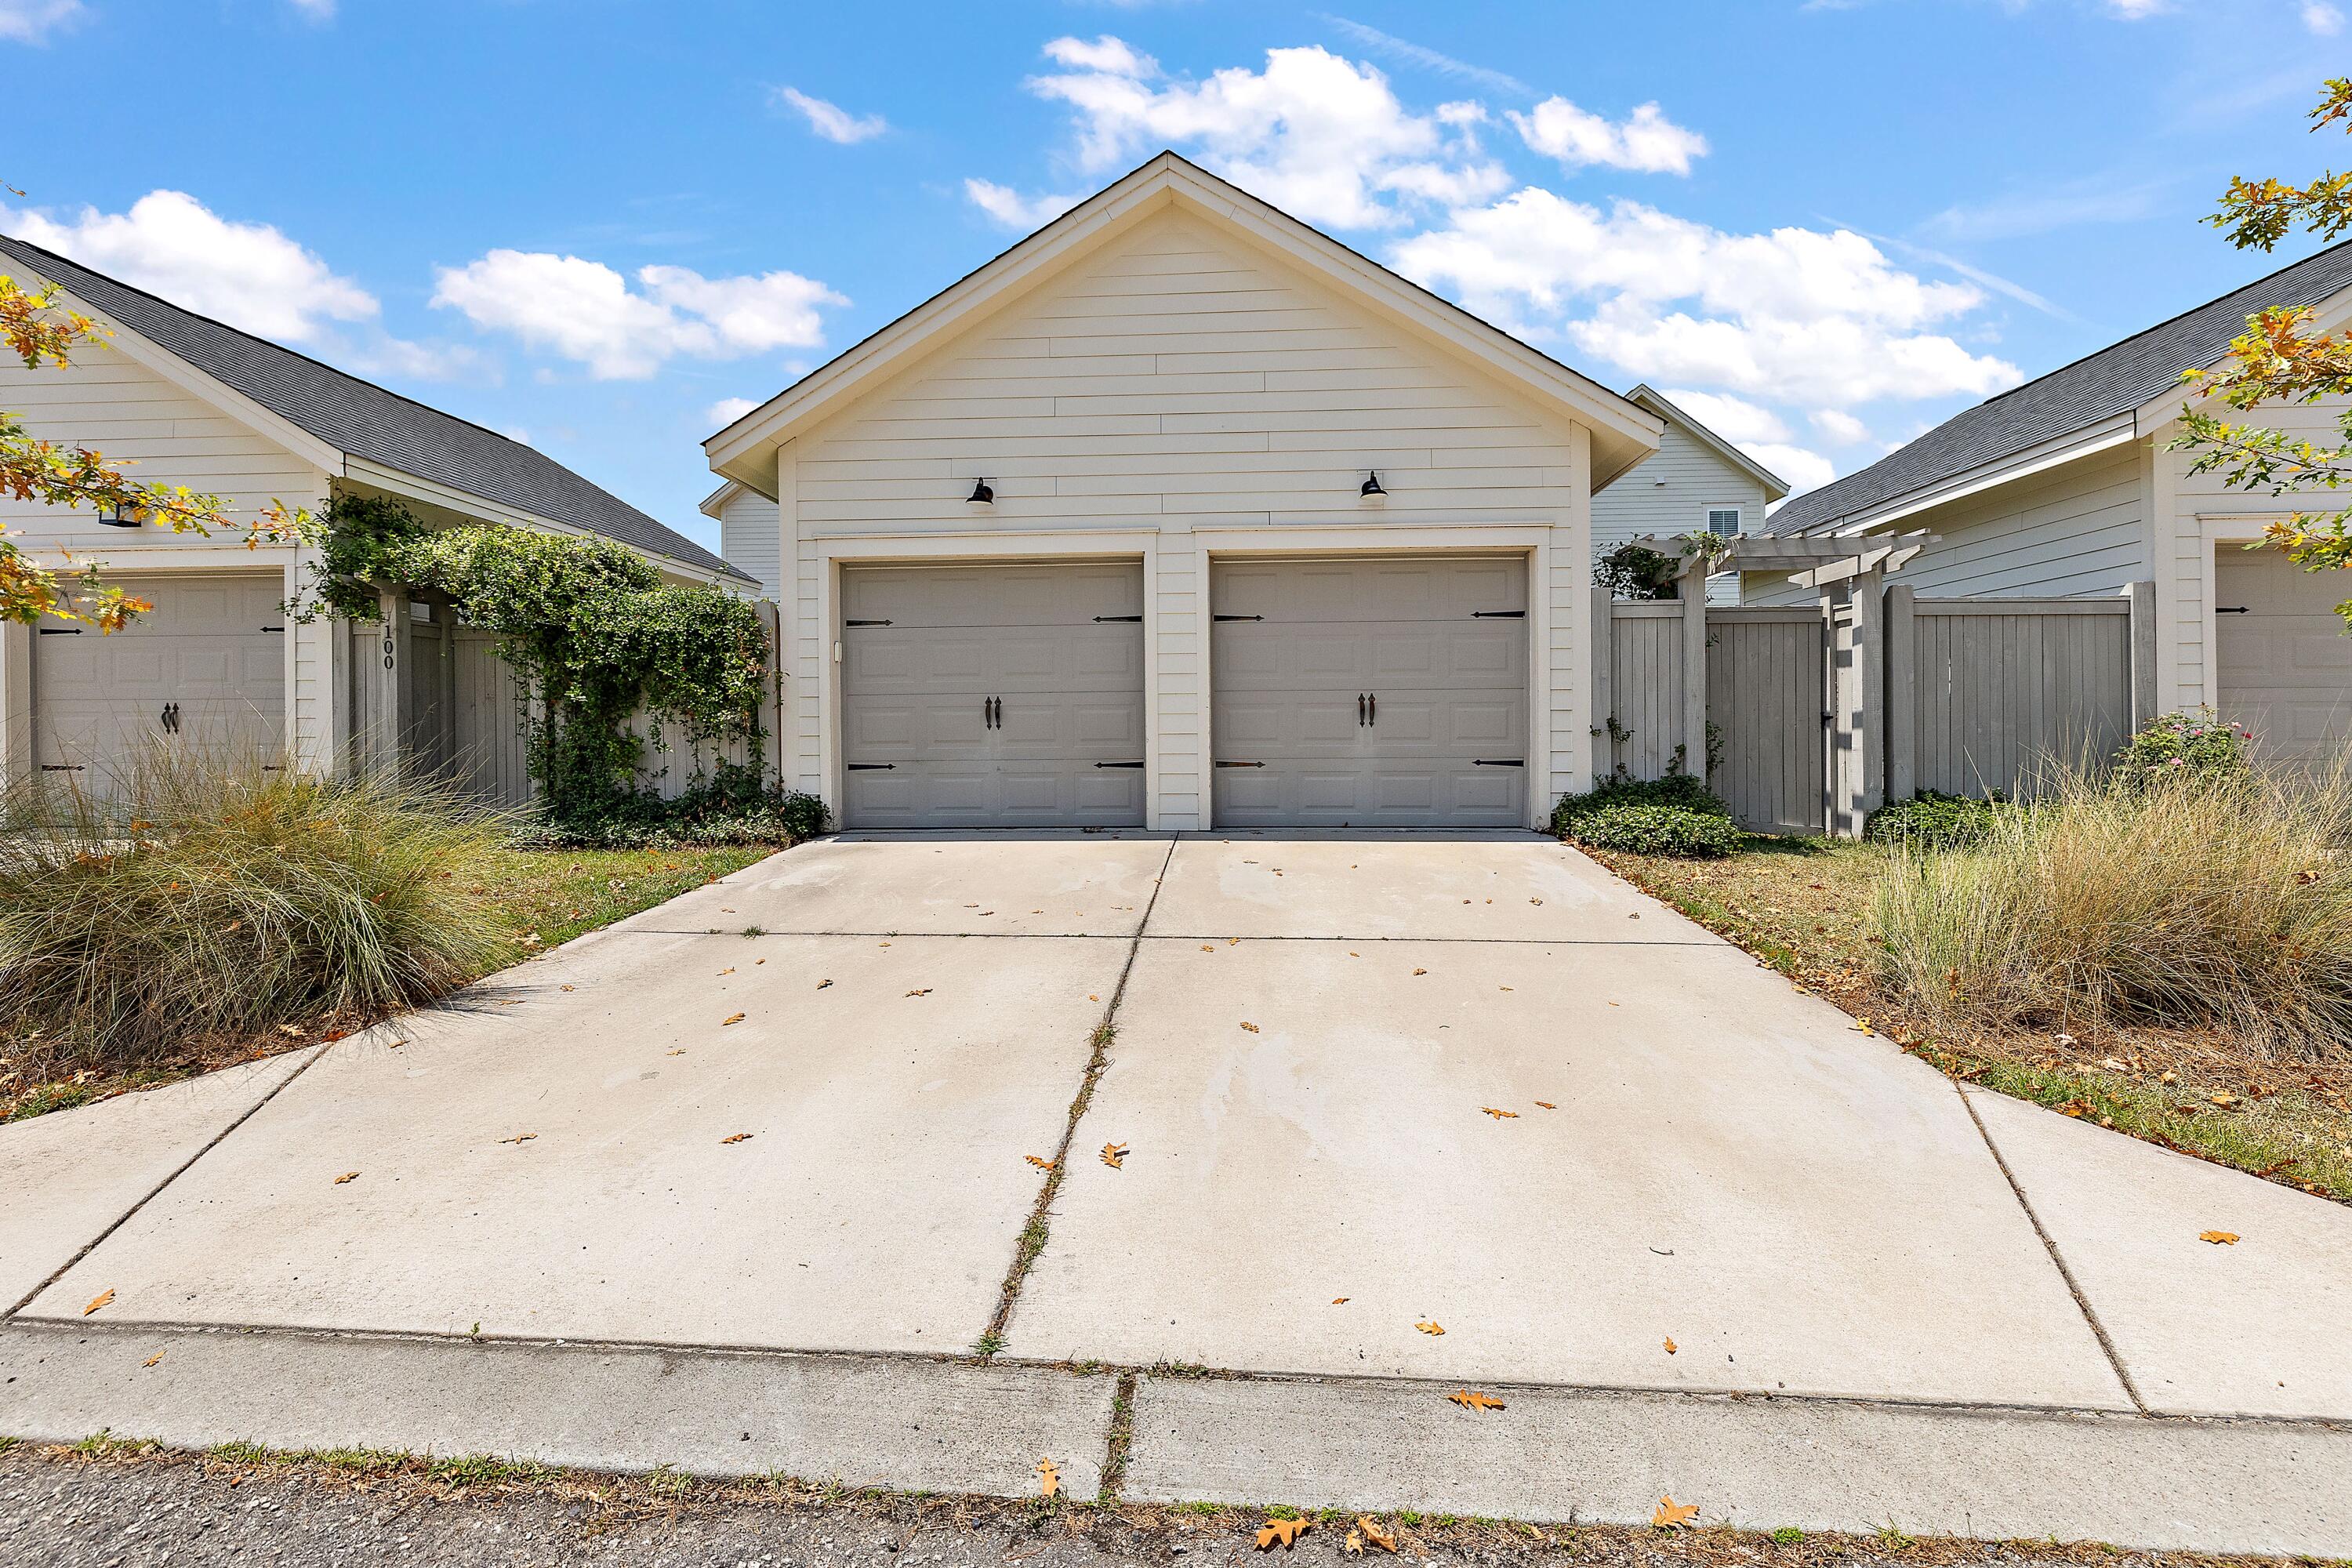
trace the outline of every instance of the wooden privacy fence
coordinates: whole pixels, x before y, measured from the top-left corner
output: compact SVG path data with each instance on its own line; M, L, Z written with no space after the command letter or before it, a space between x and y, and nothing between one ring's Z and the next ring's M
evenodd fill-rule
M529 772L525 728L533 707L491 633L459 624L447 604L386 595L380 622L351 622L351 712L355 716L347 752L354 766L381 766L393 760L449 778L475 798L510 808L529 805L538 792ZM689 748L675 734L666 753L646 745L639 755L640 781L666 799L675 798L719 762L747 763L749 748L740 741L719 747ZM760 722L772 739L779 729L775 683L771 679ZM777 611L772 603L759 603L769 647L775 647ZM643 738L651 727L642 713L630 726Z
M2142 583L2112 598L1927 599L1867 572L1823 587L1819 604L1795 606L1708 606L1702 598L1631 603L1595 595L1595 772L1644 778L1703 768L1740 824L1760 832L1859 834L1872 810L1925 790L1964 795L2026 795L2049 762L2104 761L2154 711L2153 584Z

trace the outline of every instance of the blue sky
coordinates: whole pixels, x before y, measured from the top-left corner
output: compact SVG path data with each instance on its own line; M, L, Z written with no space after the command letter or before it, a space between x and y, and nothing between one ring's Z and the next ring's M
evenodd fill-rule
M2352 156L2303 125L2320 78L2352 67L2345 0L1763 0L1751 4L1290 5L1217 0L818 5L698 0L0 0L0 70L10 83L0 177L28 193L0 206L0 226L532 444L698 540L716 542L694 504L712 485L698 447L736 399L758 401L992 256L1051 213L1169 144L1614 385L1658 384L1801 484L1852 470L1954 410L2250 279L2310 248L2244 256L2197 222L2231 173L2302 177Z

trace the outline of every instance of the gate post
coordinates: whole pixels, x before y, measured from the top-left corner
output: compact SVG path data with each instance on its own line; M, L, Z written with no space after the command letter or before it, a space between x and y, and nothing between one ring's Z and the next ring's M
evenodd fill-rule
M1708 782L1707 699L1706 557L1695 553L1685 559L1676 584L1682 605L1682 728L1685 770L1705 784Z
M1831 633L1828 680L1831 689L1830 830L1833 837L1861 838L1870 814L1885 803L1885 615L1884 565L1874 563L1824 586Z
M2159 710L2158 693L2157 584L2148 580L2133 581L2124 591L2129 599L2130 700L2133 730L2135 733L2156 718Z
M35 632L33 626L0 621L0 781L12 783L27 777L33 770L32 735L33 693L32 649Z
M1589 787L1596 787L1612 774L1617 763L1613 729L1616 714L1613 623L1613 595L1608 587L1597 584L1591 590L1591 710L1589 728L1592 738L1592 775Z
M1916 793L1918 696L1917 684L1918 653L1916 639L1916 589L1908 584L1893 584L1885 590L1885 798L1898 801L1912 798Z
M372 676L377 680L375 711L369 716L374 732L370 748L376 764L393 777L404 773L413 715L413 695L410 689L409 597L402 588L386 586L379 589L380 624L369 651Z

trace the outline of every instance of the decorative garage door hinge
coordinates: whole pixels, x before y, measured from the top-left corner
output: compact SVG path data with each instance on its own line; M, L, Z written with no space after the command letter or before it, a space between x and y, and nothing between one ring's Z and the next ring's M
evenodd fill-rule
M1263 768L1267 764L1261 761L1228 761L1219 760L1214 763L1214 766L1221 768Z
M1092 618L1097 623L1140 623L1143 618L1139 613L1133 615L1097 616Z
M1525 759L1474 759L1474 765L1484 766L1521 767L1525 765Z
M846 764L846 771L856 772L860 771L892 771L896 766L892 763L854 763Z
M76 627L44 627L38 628L38 636L80 636L83 628Z
M1133 761L1107 761L1097 762L1093 765L1097 769L1141 769L1145 764L1140 759Z
M844 622L845 627L877 626L887 626L895 624L891 619L885 618L881 619L848 619Z
M1524 618L1527 612L1523 609L1517 610L1480 611L1473 612L1473 618Z
M1216 622L1263 622L1264 616L1257 615L1217 614L1213 616L1213 620Z

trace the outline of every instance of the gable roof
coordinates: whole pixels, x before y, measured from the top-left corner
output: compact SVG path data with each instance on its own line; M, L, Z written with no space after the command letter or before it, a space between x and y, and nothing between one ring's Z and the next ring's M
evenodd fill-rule
M1163 152L852 347L704 441L712 470L769 497L775 489L774 450L817 419L921 356L939 337L1013 301L1145 216L1172 203L1279 255L1356 297L1386 319L1513 384L1537 400L1591 431L1594 489L1655 450L1661 422L1610 389L1170 151Z
M1790 486L1770 470L1726 440L1646 384L1638 384L1624 395L1629 400L1685 430L1715 453L1758 481L1766 489L1768 504L1788 495Z
M1969 408L1864 468L1787 501L1768 521L1768 532L1785 533L1867 522L1868 515L1912 494L2130 414L2179 386L2183 372L2221 362L2250 316L2265 308L2311 306L2352 288L2352 242L2346 241Z
M0 262L12 259L127 329L338 452L554 523L604 536L685 566L747 582L751 579L716 555L526 445L397 395L281 346L231 328L13 237L0 234Z

